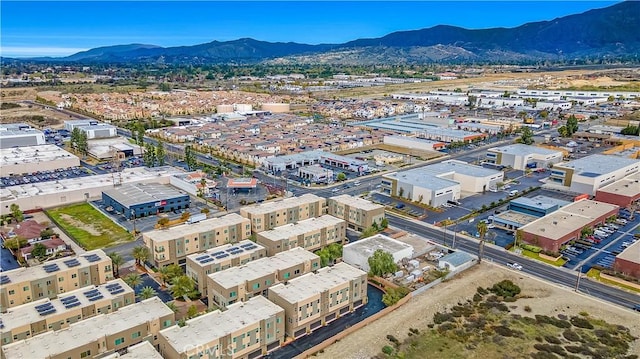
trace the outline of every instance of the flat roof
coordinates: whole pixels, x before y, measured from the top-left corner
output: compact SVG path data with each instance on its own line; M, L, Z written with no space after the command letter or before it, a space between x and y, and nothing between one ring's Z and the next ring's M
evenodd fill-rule
M439 259L439 261L450 263L452 265L456 267L461 265L472 260L473 258L471 255L465 252L461 251L456 251L454 252L446 255Z
M55 299L51 299L47 298L7 309L7 313L3 313L2 320L4 327L0 329L0 333L9 333L15 328L31 324L45 319L50 316L57 316L65 312L85 308L94 304L90 298L97 297L93 293L97 292L105 298L99 300L111 300L135 291L121 279L116 279L98 286L89 286L61 294ZM42 316L35 307L49 302L56 311ZM65 306L66 301L80 302L72 307ZM89 291L93 295L86 295ZM74 296L77 301L73 300Z
M367 254L368 255L372 255L376 250L381 249L386 252L393 254L409 248L414 249L411 245L404 243L382 234L376 234L376 235L345 245L343 249L348 249Z
M526 156L531 154L548 155L553 155L558 154L562 155L562 152L536 146L527 145L523 144L514 144L510 145L491 148L487 151L502 153L519 156Z
M320 201L326 201L326 199L310 193L308 193L298 197L291 197L283 199L279 201L270 202L266 202L244 207L241 210L247 213L254 215L269 213L276 211L300 206L301 205L313 203Z
M617 181L613 183L598 189L598 192L610 193L623 196L630 197L634 197L640 194L640 171Z
M72 257L68 257L46 262L41 265L30 267L23 267L2 272L1 275L8 278L10 281L3 284L28 282L36 279L45 278L54 275L60 271L67 270L71 268L75 270L93 265L104 259L109 259L102 249L97 249ZM74 258L79 264L73 262Z
M136 205L149 203L176 198L182 197L189 194L168 185L157 183L135 183L131 184L124 184L118 187L108 190L102 192L126 207L131 207Z
M621 253L616 257L618 258L640 264L640 241L636 241L629 246Z
M246 221L249 225L248 219L245 218L236 213L231 213L221 217L207 219L193 224L184 224L164 229L151 230L143 233L144 236L155 242L167 241L192 235L197 235L201 233L205 233L211 231L216 228L226 227L236 225Z
M186 349L192 349L204 346L225 336L238 331L267 319L271 318L285 310L268 300L263 296L257 296L243 302L239 302L229 305L225 311L216 310L186 321L184 327L174 326L160 331L160 335L166 338L168 343L179 353L183 353L187 351Z
M33 337L3 346L3 350L6 359L19 358L25 358L36 359L53 357L74 349L100 340L106 336L114 335L133 327L144 324L163 316L174 315L173 311L168 307L156 296L122 308L117 311L106 314L101 314L72 324L67 328L61 330L42 333Z
M458 182L444 178L440 178L433 174L433 172L425 167L417 168L405 171L386 174L383 177L394 178L399 181L425 188L435 191L459 185L459 182Z
M532 197L521 197L511 200L510 203L523 205L544 210L547 210L555 206L562 207L566 205L571 203L571 202L558 199L541 195L539 195Z
M43 145L18 147L14 148L4 148L0 149L0 167L11 165L24 164L35 164L43 162L47 162L66 159L73 159L77 160L79 166L79 158L67 151L55 145L47 144Z
M277 241L285 238L289 238L325 228L335 226L341 223L345 223L345 221L330 215L324 215L320 217L311 218L294 223L291 223L271 229L271 230L260 232L259 235L272 241Z
M238 267L234 267L218 272L210 274L210 278L225 288L231 288L252 280L256 279L268 274L319 258L317 255L300 247L296 247L287 251L281 252L271 257L267 257L259 259Z
M619 206L585 199L572 203L552 213L538 219L520 228L522 230L535 235L539 235L550 239L557 240L576 230L592 224L595 219L618 209Z
M495 175L501 172L501 171L485 168L481 166L473 165L462 161L454 160L449 160L430 165L423 168L430 170L435 174L443 174L448 172L452 172L473 177L487 177Z
M589 177L594 177L593 174L597 176L609 174L618 170L635 165L640 166L640 161L633 159L615 156L611 156L599 154L594 154L582 158L567 162L554 165L554 167L567 168L573 168L576 174L578 174Z
M439 144L444 144L444 142L431 140L427 139L413 137L396 135L388 135L383 137L386 137L384 138L397 139L401 139L406 141L413 142L419 144L432 144L430 145Z
M255 178L229 178L227 183L227 187L232 188L255 188L257 185L258 180Z
M510 210L499 213L493 217L508 222L516 223L522 226L532 222L539 218L535 216L522 213Z
M135 345L126 348L126 353L122 354L118 353L118 352L110 354L106 356L102 356L101 359L163 359L163 358L150 342L145 340Z
M342 204L347 205L351 207L356 208L367 211L379 209L384 208L384 206L372 202L359 197L353 196L346 194L331 197L328 199L334 200Z
M299 153L280 156L270 157L264 160L268 163L273 164L285 164L301 162L306 161L318 161L321 155L327 154L328 153L321 150L313 150Z
M334 172L330 169L328 169L324 168L318 164L313 164L315 165L310 165L302 167L298 169L306 172L318 175L327 175L327 173L332 172Z
M226 262L234 258L235 258L251 254L266 249L260 244L247 239L248 240L243 240L237 243L230 243L208 249L206 252L192 254L187 256L187 259L191 259L195 264L202 267L214 264L217 262Z
M341 262L333 266L322 268L315 273L309 273L289 281L288 284L280 283L268 289L273 292L289 303L296 303L348 282L367 275L367 273L344 262Z

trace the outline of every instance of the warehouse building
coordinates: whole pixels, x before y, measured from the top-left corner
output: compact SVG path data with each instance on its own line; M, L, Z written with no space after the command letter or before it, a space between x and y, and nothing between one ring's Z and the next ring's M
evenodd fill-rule
M606 186L600 188L596 190L595 200L617 205L621 207L630 207L635 202L640 201L640 171Z
M160 268L172 264L184 265L186 261L186 256L192 254L200 252L229 243L236 243L247 239L251 236L251 232L249 220L235 213L231 213L221 217L208 219L196 223L180 225L165 229L154 230L142 233L143 241L152 254L151 261L155 267Z
M343 194L338 196L330 197L327 201L328 214L346 221L347 227L359 231L363 231L373 226L374 222L380 225L385 217L384 206L372 202L358 197Z
M157 337L160 331L174 325L175 321L175 313L156 296L125 307L108 314L101 314L85 320L72 324L67 328L60 330L48 332L1 347L4 359L16 359L20 358L43 359L93 358L123 350L130 346L148 341L155 346L158 342Z
M106 138L92 139L88 141L88 154L92 157L101 160L109 160L113 158L115 153L119 153L122 157L141 156L142 154L142 148L139 146L130 142L126 138L120 137L113 137L111 138Z
M623 252L616 256L613 267L615 271L630 276L637 278L640 278L640 241L636 240L636 241L627 247Z
M367 303L367 273L346 263L342 262L330 267L325 267L314 273L308 273L285 283L280 283L269 288L267 296L269 300L284 309L285 323L285 333L288 338L295 339L308 334L319 328L324 326L344 315L352 312Z
M332 170L325 168L321 167L319 164L315 164L298 168L297 176L304 180L308 181L312 183L322 183L327 184L333 182L334 174Z
M247 264L247 263L267 256L267 249L261 245L250 240L243 240L237 243L230 243L208 249L203 253L197 253L188 255L186 259L186 275L193 279L199 292L205 294L207 293L207 282L206 278L210 274L231 268Z
M595 195L598 189L621 179L632 174L639 172L640 166L640 161L633 159L616 156L611 156L596 154L571 161L554 165L547 183L556 185L575 193L583 193L591 195Z
M240 267L234 267L208 275L207 281L209 306L223 308L240 301L246 301L255 296L266 295L268 288L281 282L287 281L313 271L320 269L320 257L313 253L298 247L288 251L279 253L274 256L252 261Z
M83 287L102 284L113 279L112 265L111 260L102 250L98 249L84 253L75 257L68 257L46 262L45 264L31 267L24 267L2 272L0 276L0 308L3 313L9 308L46 298L52 299L63 293L69 292Z
M382 234L376 234L376 235L348 244L343 247L343 261L355 267L363 270L368 273L370 269L368 259L373 255L375 251L379 249L391 254L395 263L399 263L404 258L413 259L414 251L412 246L394 239Z
M94 139L116 137L117 135L117 127L107 124L99 122L95 120L87 119L82 120L73 120L65 121L64 125L66 130L70 132L77 128L82 132L86 134L88 140Z
M15 123L11 124L0 124L0 148L7 149L16 147L37 146L46 144L45 136L43 132L33 128L29 125L24 123Z
M606 219L618 213L619 207L615 205L584 199L583 199L565 206L558 210L543 217L539 218L528 224L520 228L525 242L538 246L548 251L555 252L559 252L561 246L570 241L575 240L580 238L582 229L586 227L592 228L600 224L605 223Z
M121 214L127 219L150 216L161 213L184 209L189 207L190 203L190 199L189 195L170 186L159 183L136 183L134 184L127 184L102 192L102 198L103 204L108 207L112 207L115 212Z
M80 161L78 157L57 146L45 144L44 145L19 147L13 148L4 148L0 149L0 166L2 169L2 177L26 174L45 171L53 171L59 169L63 169L80 166Z
M515 230L539 218L547 215L570 203L559 199L540 195L533 197L520 197L510 201L507 211L502 212L493 216L493 223L497 226L507 230Z
M383 142L387 145L397 146L405 148L428 151L437 151L445 148L446 144L443 142L428 140L427 139L404 136L391 135L393 136L384 136Z
M325 215L315 218L311 218L294 223L290 223L270 230L257 233L256 241L265 247L269 256L297 247L301 247L312 252L320 249L332 243L338 243L342 244L346 236L346 222L343 220L330 215Z
M245 206L240 209L240 215L250 220L251 224L251 228L253 232L259 232L269 230L279 226L321 216L327 213L326 203L326 199L312 194L305 194L298 197L290 197L282 200L257 204L255 205Z
M521 144L514 144L506 146L493 148L489 149L486 155L486 162L493 164L520 170L540 168L546 169L563 160L563 151L556 151L540 147Z
M164 359L222 358L231 359L259 358L284 344L285 324L284 310L264 297L259 295L246 301L229 305L225 311L216 310L186 321L184 326L175 326L161 331L159 335L159 350Z

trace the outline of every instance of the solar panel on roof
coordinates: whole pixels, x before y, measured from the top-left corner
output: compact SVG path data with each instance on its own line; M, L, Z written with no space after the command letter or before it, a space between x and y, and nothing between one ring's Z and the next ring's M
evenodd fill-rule
M88 291L83 293L84 295L88 297L93 296L100 294L99 290L95 289Z
M71 268L72 267L79 266L81 264L78 260L74 258L74 259L64 261L63 263L69 267Z
M244 243L246 244L241 244L240 247L245 248L252 246L254 244L248 243Z
M248 250L252 250L257 248L257 246L255 245L250 245L252 246L245 248Z
M0 329L4 329L5 326L1 318L0 320Z
M107 289L115 287L119 287L121 285L118 283L110 283L112 284L108 284L105 286Z
M49 302L46 303L38 305L35 306L35 309L39 311L42 310L43 310L51 306L51 303Z
M85 260L86 258L89 262L93 262L101 260L99 256L95 254L90 254L92 255L84 256Z
M64 303L67 302L78 300L76 296L70 296L68 297L60 298L60 301Z
M114 290L110 292L113 296L114 295L121 293L125 291L125 289L121 288L120 289Z
M95 301L101 299L105 298L104 297L103 295L96 295L98 296L94 296L90 298L89 297L89 301Z
M43 269L46 271L44 272L50 273L55 272L59 270L59 268L57 264L49 264L51 265L47 265L43 266Z
M6 284L11 282L11 278L10 280L9 276L5 275L1 275L0 278L0 284Z
M214 259L210 257L207 258L207 259L200 261L200 264L204 264L214 261Z
M218 252L213 253L210 255L215 257L219 255L224 254L224 252L220 251Z
M81 305L82 304L78 301L74 301L64 304L65 308L68 309Z
M39 314L42 316L50 314L56 312L56 309L52 307L44 311L40 311Z
M216 259L219 259L224 258L229 256L229 254L223 253L223 254L218 255L220 256L216 256Z
M208 255L204 255L204 256L197 257L196 260L199 261L203 260L207 258L209 258L209 256Z

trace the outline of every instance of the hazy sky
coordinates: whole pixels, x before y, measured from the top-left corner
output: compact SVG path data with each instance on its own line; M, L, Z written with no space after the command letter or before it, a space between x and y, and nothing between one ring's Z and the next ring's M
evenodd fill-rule
M283 2L261 1L252 2L236 1L221 2L199 1L189 2L167 1L135 1L131 2L117 1L44 1L40 2L3 0L0 4L0 55L10 57L63 56L95 47L123 44L140 43L164 46L192 45L216 40L224 41L247 37L265 41L297 42L313 44L324 43L339 43L365 37L379 37L394 31L418 29L444 24L474 29L494 27L515 27L527 22L548 20L614 4L619 1L408 1L404 2L370 1L343 2L339 1L287 1Z

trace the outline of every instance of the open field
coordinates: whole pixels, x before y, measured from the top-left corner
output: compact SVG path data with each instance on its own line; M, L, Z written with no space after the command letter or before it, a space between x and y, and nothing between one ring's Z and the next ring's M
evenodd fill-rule
M449 281L443 283L424 293L414 297L402 307L367 326L349 335L325 349L323 353L317 354L316 358L328 359L333 358L369 358L381 354L382 347L386 345L394 346L386 337L391 334L401 342L408 338L409 328L417 329L421 333L429 331L428 325L433 323L434 314L451 310L458 302L463 303L472 298L479 286L486 288L502 280L507 279L512 281L522 288L522 298L513 303L505 303L513 314L532 317L536 314L557 317L562 314L568 317L579 316L581 312L589 313L589 318L605 320L609 323L618 324L629 328L630 334L636 338L640 337L640 315L630 309L611 305L581 294L577 294L569 289L552 285L527 276L520 272L512 271L486 262L469 270ZM477 351L469 351L455 355L448 351L452 356L445 355L444 350L453 349L458 341L449 337L439 336L432 339L431 345L423 349L426 350L406 358L422 358L532 358L529 354L520 353L512 356L502 355L489 346ZM631 343L628 353L640 353L640 340L636 340ZM537 341L529 343L532 348ZM531 312L525 311L526 307L530 308ZM487 340L492 340L490 335Z
M88 250L107 247L133 240L133 236L121 227L116 224L89 204L83 203L64 207L60 207L46 211L47 215L62 228L79 244L84 248Z

